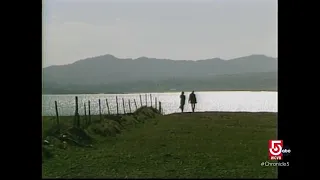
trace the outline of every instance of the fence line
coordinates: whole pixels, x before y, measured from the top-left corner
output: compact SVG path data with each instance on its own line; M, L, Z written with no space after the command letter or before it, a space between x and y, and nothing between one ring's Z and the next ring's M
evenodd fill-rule
M140 102L140 106L138 106L135 98L128 98L127 101L123 97L122 100L122 108L120 108L118 98L116 95L115 102L117 104L109 104L109 103L108 99L105 99L105 105L104 107L102 102L101 104L101 99L98 99L98 112L93 112L92 111L92 101L88 100L87 105L86 102L79 103L78 98L78 96L75 96L74 113L73 126L79 128L82 126L91 124L92 120L92 115L97 115L99 116L99 120L102 121L103 117L103 115L120 115L120 109L122 109L122 115L130 113L134 113L133 112L141 107L152 107L156 109L161 113L163 113L163 110L161 106L161 101L158 100L157 97L152 98L152 94L150 94L150 98L148 102L148 96L149 95L145 94L145 105L143 105L141 95L139 95ZM60 105L58 101L55 101L54 104L56 120L56 123L59 127L60 121L61 111L64 107ZM79 114L82 114L83 123L80 123L81 119ZM131 106L133 102L134 106ZM93 108L96 110L97 111L97 108ZM115 106L116 108L113 107ZM134 107L136 108L131 108ZM105 111L102 110L104 109ZM125 111L128 110L130 111Z
M47 105L43 107L44 116L56 116L55 103L54 101L57 101L57 105L58 111L59 116L75 116L75 108L76 104L75 100L75 96L73 96L72 100L67 101L63 100L59 101L58 99L52 101ZM100 99L101 113L104 115L110 114L111 115L117 114L117 104L118 106L118 115L123 114L123 104L121 96L113 97L101 97ZM84 106L86 106L86 113L88 118L89 110L89 100L90 102L90 115L100 115L99 104L99 98L89 99L83 98L80 96L78 96L78 112L82 117L84 114ZM139 103L139 94L135 97L123 97L125 102L125 109L126 113L130 113L129 102L130 101L131 110L133 113L136 109L141 107L141 103ZM152 104L152 107L158 109L159 101L159 97L155 97L152 93L152 100L150 98L149 93L147 96L147 107L151 107L151 100ZM145 100L146 99L142 98L142 106L146 106ZM116 102L116 98L118 99L118 103ZM143 97L144 93L142 96Z

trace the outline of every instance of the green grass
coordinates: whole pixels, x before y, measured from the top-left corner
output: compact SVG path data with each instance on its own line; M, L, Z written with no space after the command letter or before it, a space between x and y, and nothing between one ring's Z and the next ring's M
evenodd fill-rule
M71 146L66 149L54 148L51 149L52 157L44 159L43 166L43 177L78 178L187 178L277 178L276 167L261 167L260 164L268 159L268 140L272 139L276 139L276 113L187 113L185 114L176 114L161 116L129 126L128 124L119 134L112 136L101 136L89 130L87 131L94 139L93 148L86 148L75 146ZM49 129L53 120L52 117L43 117L43 127L44 131ZM71 122L70 117L62 117L61 122Z

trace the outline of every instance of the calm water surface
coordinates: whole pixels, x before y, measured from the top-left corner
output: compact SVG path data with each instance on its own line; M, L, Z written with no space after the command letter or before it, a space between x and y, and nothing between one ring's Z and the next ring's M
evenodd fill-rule
M243 91L239 92L235 91L222 91L220 92L196 92L198 103L196 107L196 111L206 111L245 112L278 112L277 96L277 92L255 92ZM42 108L43 116L48 116L55 115L54 101L58 101L58 110L60 115L73 115L75 110L75 96L78 96L79 102L79 113L84 115L84 103L88 104L88 100L90 100L91 108L91 114L99 114L99 109L98 100L101 99L101 108L103 113L107 113L106 98L108 101L111 113L116 113L116 96L118 97L119 107L119 112L123 112L122 98L124 99L126 112L129 112L129 100L133 112L136 109L134 101L136 99L137 107L141 106L139 94L84 94L76 95L70 94L68 95L43 95ZM180 111L179 106L180 101L179 97L180 93L151 93L153 106L155 106L155 98L162 103L162 107L165 114L175 113ZM143 106L146 104L146 98L145 94L141 94ZM147 103L149 107L151 103L150 98L150 93L147 93ZM190 105L186 103L185 111L191 111ZM186 98L188 98L190 92L186 92Z

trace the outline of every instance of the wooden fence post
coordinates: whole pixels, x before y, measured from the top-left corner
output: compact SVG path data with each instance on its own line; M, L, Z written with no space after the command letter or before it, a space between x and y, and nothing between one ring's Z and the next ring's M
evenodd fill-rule
M60 128L59 115L58 108L57 101L55 101L55 105L56 117L56 122L58 126L60 132Z
M80 121L78 109L78 98L79 97L75 96L75 115L74 122L75 126L79 128L80 126Z
M118 99L116 95L116 103L117 115L119 115L119 110Z
M91 111L90 100L88 100L88 118L89 116L88 120L88 124L91 124Z
M147 94L145 94L146 108L147 106Z
M106 104L108 112L108 115L110 115L110 111L108 101L106 98Z
M131 115L132 111L131 108L131 104L130 99L128 100L129 106L129 112Z
M83 124L87 125L88 123L87 118L86 107L86 103L84 103L84 111L85 119L85 123Z
M136 100L134 98L134 102L136 110L138 109L137 106Z
M157 97L155 97L155 109L157 109Z
M141 106L140 107L144 106L143 105L142 102L142 98L140 93L139 98L140 96L140 102Z
M152 108L152 94L150 94L150 102Z
M122 98L123 110L124 114L126 114L125 107L125 103L124 98Z
M98 100L99 104L99 111L100 123L102 121L102 117L101 108L101 100L100 99Z

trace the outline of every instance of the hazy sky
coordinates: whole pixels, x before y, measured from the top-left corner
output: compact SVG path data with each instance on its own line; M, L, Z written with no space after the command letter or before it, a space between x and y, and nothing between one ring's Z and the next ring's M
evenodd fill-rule
M43 5L43 63L45 67L51 65L69 64L81 59L107 54L111 54L120 58L137 58L142 56L158 58L165 58L177 60L195 60L219 57L224 59L228 59L255 54L263 54L268 56L277 57L277 0L271 0L145 0L44 0Z

